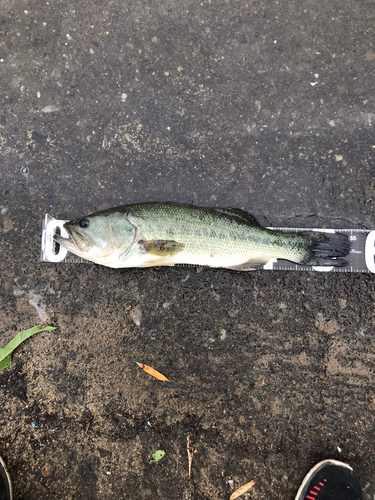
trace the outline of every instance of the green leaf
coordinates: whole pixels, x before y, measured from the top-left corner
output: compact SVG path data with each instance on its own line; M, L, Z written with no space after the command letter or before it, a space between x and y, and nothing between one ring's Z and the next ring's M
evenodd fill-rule
M56 329L56 327L48 326L42 326L38 325L31 328L17 333L15 337L4 347L0 349L0 369L3 369L7 367L11 364L11 353L23 342L31 336L37 333L45 331L50 332Z
M165 453L165 451L161 450L157 450L157 451L153 453L152 458L149 463L151 463L156 462L160 460L164 457Z
M11 363L11 354L10 354L4 358L0 363L0 370L9 367Z

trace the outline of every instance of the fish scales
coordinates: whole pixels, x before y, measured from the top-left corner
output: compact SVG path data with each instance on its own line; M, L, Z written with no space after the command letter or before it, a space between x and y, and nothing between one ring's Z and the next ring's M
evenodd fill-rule
M129 208L129 213L138 220L146 240L164 239L171 236L178 242L182 237L185 246L176 259L184 263L195 263L189 259L199 259L199 264L206 265L222 265L222 259L229 261L231 265L238 265L249 260L249 254L253 257L255 264L269 260L265 253L270 250L275 256L280 256L280 248L284 257L287 243L292 257L295 251L296 245L281 232L274 232L254 226L250 226L248 222L227 214L218 213L215 209L200 207L189 207L174 205L165 206L152 204L148 205L135 205ZM296 235L298 243L304 239ZM221 228L220 233L215 229L219 224Z
M273 231L259 225L255 217L249 213L238 209L193 206L167 202L150 202L122 206L95 213L69 222L64 225L69 234L69 240L56 235L56 241L75 254L98 263L112 267L140 267L182 264L191 264L245 270L251 269L253 265L263 264L275 257L309 265L345 265L345 260L338 258L348 254L350 247L346 236Z

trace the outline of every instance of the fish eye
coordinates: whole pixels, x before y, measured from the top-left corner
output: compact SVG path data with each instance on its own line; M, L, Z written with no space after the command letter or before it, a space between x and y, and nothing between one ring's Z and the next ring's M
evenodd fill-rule
M79 223L79 224L81 228L85 228L89 227L90 223L91 222L87 219L81 219Z

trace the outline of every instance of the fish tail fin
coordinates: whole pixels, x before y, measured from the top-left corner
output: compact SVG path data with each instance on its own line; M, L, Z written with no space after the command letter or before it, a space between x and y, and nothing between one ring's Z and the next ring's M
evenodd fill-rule
M347 265L348 261L343 258L349 254L351 248L351 244L349 240L348 235L340 233L315 233L310 236L308 241L305 256L301 264L316 266L326 266L343 267Z

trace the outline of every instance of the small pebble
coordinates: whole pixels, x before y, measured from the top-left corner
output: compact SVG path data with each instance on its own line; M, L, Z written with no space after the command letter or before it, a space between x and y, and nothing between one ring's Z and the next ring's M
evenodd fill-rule
M141 325L142 313L140 308L138 307L140 306L136 306L129 312L130 317L137 326L139 326Z
M347 305L347 300L342 298L339 298L338 301L341 309L344 309Z
M46 113L55 112L60 110L60 107L55 105L48 105L41 109L41 112Z
M340 330L340 327L337 321L333 319L327 319L321 316L318 316L316 323L316 327L321 331L329 335L331 335L335 333Z

